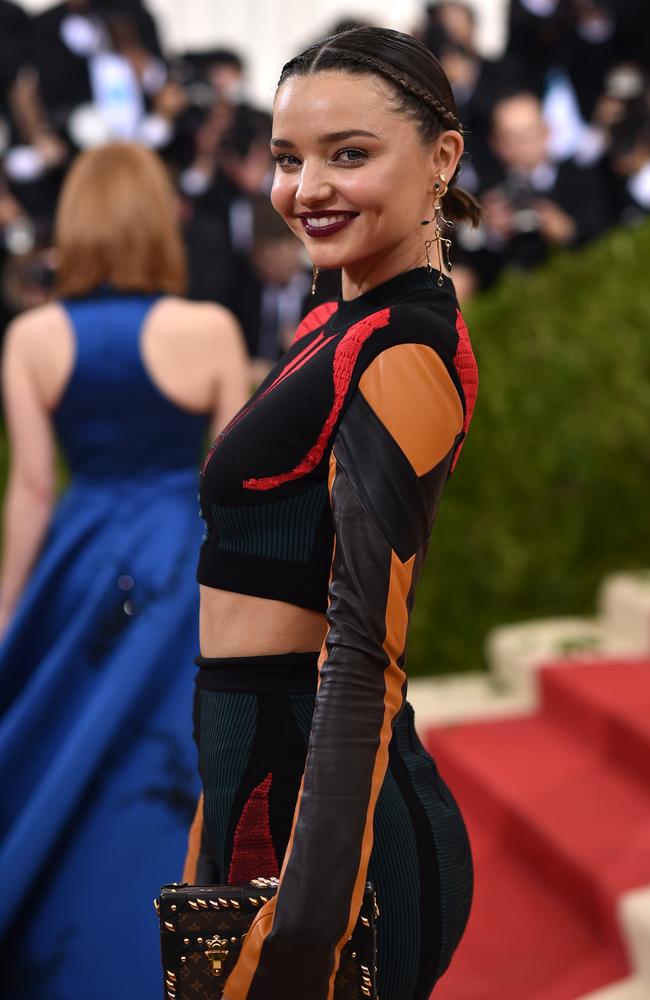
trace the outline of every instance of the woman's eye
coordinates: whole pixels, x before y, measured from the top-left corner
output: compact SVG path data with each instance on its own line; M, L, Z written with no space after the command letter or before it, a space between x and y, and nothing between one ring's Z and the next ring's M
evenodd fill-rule
M290 154L273 155L274 162L282 168L287 168L299 165L299 160L294 156Z
M345 164L356 164L366 159L367 159L367 154L362 150L354 148L345 148L347 149L339 150L334 158L337 162Z

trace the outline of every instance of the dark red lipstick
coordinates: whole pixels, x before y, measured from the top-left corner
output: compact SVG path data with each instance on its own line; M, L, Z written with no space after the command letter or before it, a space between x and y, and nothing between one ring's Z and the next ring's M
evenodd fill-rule
M308 236L315 238L319 238L332 235L338 232L347 226L357 217L358 213L348 212L338 212L334 211L326 212L301 213L300 216L304 229ZM312 220L321 220L318 225L314 225ZM331 218L333 221L329 224L323 221Z

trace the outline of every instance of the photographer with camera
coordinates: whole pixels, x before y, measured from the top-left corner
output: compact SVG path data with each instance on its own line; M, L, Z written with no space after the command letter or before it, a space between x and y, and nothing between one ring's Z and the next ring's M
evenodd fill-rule
M493 112L490 142L503 170L503 180L483 195L488 249L499 256L501 266L513 266L525 269L533 267L545 260L551 247L577 247L600 235L611 222L605 190L598 169L580 167L570 160L554 163L548 152L548 128L543 118L541 102L533 93L520 92L498 101Z

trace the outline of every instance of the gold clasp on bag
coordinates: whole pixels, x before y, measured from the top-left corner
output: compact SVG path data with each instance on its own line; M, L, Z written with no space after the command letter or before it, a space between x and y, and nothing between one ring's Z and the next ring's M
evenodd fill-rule
M205 955L212 964L212 971L215 976L219 976L222 974L224 965L229 953L227 948L228 940L217 935L207 940L206 943Z

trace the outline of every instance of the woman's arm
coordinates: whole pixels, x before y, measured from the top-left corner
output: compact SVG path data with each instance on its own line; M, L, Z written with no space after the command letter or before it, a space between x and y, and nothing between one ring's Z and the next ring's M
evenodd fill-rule
M358 918L372 845L374 809L386 771L393 724L402 707L405 691L405 645L413 591L438 504L463 428L463 406L441 358L429 346L408 343L388 348L369 365L339 427L331 457L329 482L335 539L329 590L328 633L320 659L319 684L304 774L277 896L259 911L223 995L230 1000L266 1000L273 995L286 1000L331 1000L340 954Z
M0 633L4 631L12 616L41 547L50 519L55 499L55 447L50 417L42 399L32 362L34 346L31 330L20 317L10 325L6 333L2 367L3 402L10 449L9 470L3 510L3 546L0 573Z

